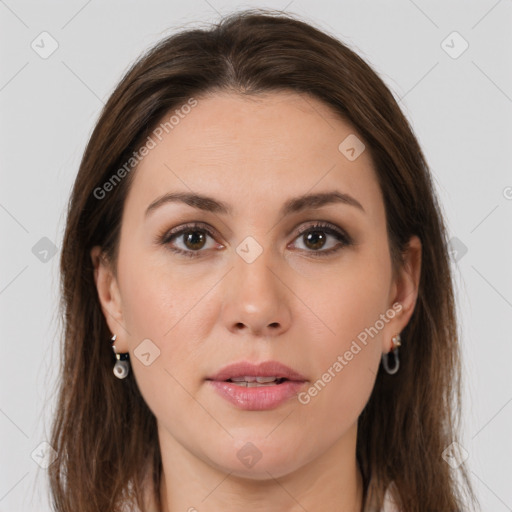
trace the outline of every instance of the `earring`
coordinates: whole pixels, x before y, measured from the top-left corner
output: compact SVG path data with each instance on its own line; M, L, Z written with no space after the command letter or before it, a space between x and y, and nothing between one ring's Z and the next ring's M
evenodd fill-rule
M400 334L396 334L398 335L392 337L393 347L391 351L382 355L382 363L384 368L387 373L391 375L397 373L400 364L399 359L398 349L401 345L401 339ZM390 366L389 358L393 359L393 362Z
M117 336L114 334L111 339L112 343L112 348L114 353L117 360L114 366L113 371L114 374L117 378L122 379L126 378L129 372L129 353L116 353L115 343Z

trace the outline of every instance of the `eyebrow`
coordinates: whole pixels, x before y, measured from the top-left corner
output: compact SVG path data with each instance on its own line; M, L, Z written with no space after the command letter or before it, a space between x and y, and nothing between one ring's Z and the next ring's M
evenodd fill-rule
M293 198L287 200L283 205L280 212L280 218L309 209L315 209L329 204L338 203L349 205L355 207L363 212L366 212L360 202L350 195L337 191L332 191L310 194L306 194ZM167 203L180 202L201 210L218 214L230 215L232 212L232 207L226 203L204 195L185 192L171 192L163 195L151 203L146 210L145 217L162 205Z

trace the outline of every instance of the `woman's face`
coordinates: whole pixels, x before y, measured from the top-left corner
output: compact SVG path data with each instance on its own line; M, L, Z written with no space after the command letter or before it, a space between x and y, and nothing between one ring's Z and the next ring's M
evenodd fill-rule
M157 419L161 449L187 456L221 470L255 478L284 475L308 464L330 449L355 442L357 420L371 394L382 354L391 349L391 338L406 326L416 299L413 273L402 271L395 280L392 275L383 200L368 150L361 146L361 137L319 100L295 93L279 92L246 98L228 93L197 99L197 105L161 134L138 167L124 207L116 278L102 262L96 272L99 293L110 330L117 335L117 352L130 352L131 367L144 399ZM225 382L228 376L283 375L280 369L243 369L214 378L225 366L240 362L257 363L276 361L296 371L295 379L267 386L246 386ZM188 200L172 200L170 194L183 194ZM185 225L188 231L174 234Z

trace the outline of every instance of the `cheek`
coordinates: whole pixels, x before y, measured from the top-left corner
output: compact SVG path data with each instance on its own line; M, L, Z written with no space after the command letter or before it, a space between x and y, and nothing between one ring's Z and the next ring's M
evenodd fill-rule
M164 419L164 423L171 429L179 427L180 421L172 411L194 410L197 405L185 389L190 389L191 371L199 358L199 341L205 335L195 327L204 328L200 322L202 310L201 298L207 290L208 283L203 280L197 281L203 284L195 285L181 275L147 263L138 265L136 259L126 260L124 268L123 312L129 337L132 369L139 389L145 401L157 418Z
M160 258L152 258L147 255L132 253L131 258L125 258L120 267L120 280L123 284L123 315L131 338L152 337L159 339L172 337L173 332L180 329L183 321L187 322L189 312L195 308L212 285L210 276L187 274L178 266L170 264L170 259Z
M308 426L309 431L322 432L322 443L327 447L351 428L357 421L368 401L374 386L376 376L372 368L375 364L375 355L374 351L363 353L364 349L351 360L343 363L337 360L338 365L331 363L328 370L318 377L298 400L307 412Z
M318 315L325 327L317 339L319 345L310 355L315 367L315 380L299 401L314 412L312 416L318 424L329 425L333 435L351 425L357 418L366 404L373 388L380 361L382 350L382 339L386 323L393 317L386 317L386 303L388 288L388 271L383 262L376 260L366 260L363 266L352 266L352 272L341 275L338 279L323 283L329 287L318 287L314 293L310 293L308 304Z
M155 262L147 256L138 258L135 249L130 258L126 257L119 264L120 283L122 281L123 311L130 349L133 355L133 367L140 388L150 405L160 396L173 397L181 396L179 382L189 387L191 378L191 368L204 367L204 342L208 337L208 332L217 316L213 308L209 306L214 295L209 294L218 280L218 276L211 272L207 275L181 271L178 266L173 267L168 264L168 260ZM149 352L151 364L146 365L149 356L138 357ZM154 389L162 389L162 393L155 393Z
M344 308L338 309L338 316L331 316L331 323L334 327L335 335L323 335L322 349L311 352L311 361L314 361L315 373L310 385L298 398L300 404L310 411L311 428L323 431L324 441L328 444L345 432L355 423L368 401L375 383L381 356L381 334L370 331L367 327L373 325L381 312L375 303L349 301Z
M308 303L326 327L324 338L326 347L331 355L333 351L347 350L351 342L360 335L360 340L364 342L364 333L379 320L381 314L386 312L389 285L390 271L384 259L365 257L356 258L339 272L334 272L321 278L321 282L317 280L314 290L309 289ZM379 336L375 335L372 339L375 346L379 343L374 341Z

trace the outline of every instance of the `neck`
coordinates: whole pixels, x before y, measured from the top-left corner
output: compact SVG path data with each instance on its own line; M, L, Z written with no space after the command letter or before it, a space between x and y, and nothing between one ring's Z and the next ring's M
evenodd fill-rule
M332 447L317 458L287 474L276 478L268 471L268 478L258 480L234 475L233 472L219 470L194 456L169 435L160 435L163 469L160 491L162 502L162 512L188 511L193 512L209 512L221 510L228 512L243 510L274 512L295 512L327 510L336 510L340 512L358 512L362 511L363 495L363 480L355 457L355 443L357 432L357 424Z

